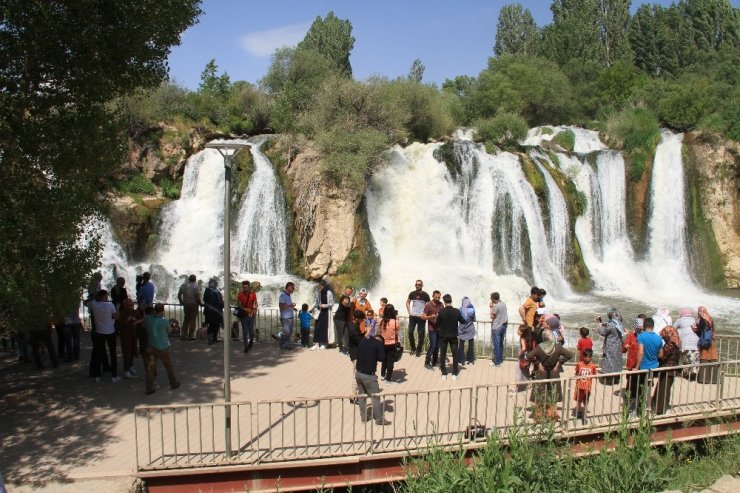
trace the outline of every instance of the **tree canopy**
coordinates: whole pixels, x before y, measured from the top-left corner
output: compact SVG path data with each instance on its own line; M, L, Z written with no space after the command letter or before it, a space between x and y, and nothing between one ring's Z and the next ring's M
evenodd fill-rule
M181 33L195 22L200 12L198 0L137 0L128 2L81 0L38 2L7 0L0 11L0 181L4 187L0 202L0 323L22 330L35 328L78 307L80 289L98 263L99 242L92 219L101 209L105 179L123 160L126 137L112 101L141 87L154 88L167 76L166 58L172 45L179 44Z

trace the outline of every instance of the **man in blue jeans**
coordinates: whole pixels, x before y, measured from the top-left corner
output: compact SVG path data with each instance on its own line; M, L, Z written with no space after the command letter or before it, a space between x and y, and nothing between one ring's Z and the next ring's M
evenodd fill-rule
M437 318L439 311L445 305L440 301L441 295L441 291L435 290L432 296L432 301L426 303L421 318L428 322L429 334L429 348L426 354L425 363L425 368L431 369L438 364L439 348L437 326Z
M415 281L415 290L410 292L406 302L406 306L409 317L409 321L408 332L411 349L411 353L414 353L416 357L419 357L424 345L426 322L422 317L425 305L430 301L430 297L423 289L423 283L420 279ZM415 333L418 334L419 340L417 345L415 338Z
M489 305L490 309L490 316L492 320L491 334L492 348L492 359L491 366L500 367L504 359L504 349L507 325L508 325L508 316L506 304L500 300L500 296L498 292L491 293L491 301Z

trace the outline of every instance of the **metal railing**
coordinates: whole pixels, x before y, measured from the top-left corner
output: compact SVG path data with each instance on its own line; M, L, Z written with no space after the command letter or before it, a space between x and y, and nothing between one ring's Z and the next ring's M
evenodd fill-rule
M735 413L740 409L740 360L693 366L689 365L638 372L621 372L616 385L604 385L603 375L590 377L592 388L584 422L574 415L576 381L582 378L574 376L558 379L379 394L380 405L388 425L376 424L367 410L358 406L354 395L253 402L240 402L137 407L134 412L137 468L142 471L236 464L258 464L418 450L431 446L474 445L485 440L488 433L498 433L505 436L515 427L539 422L537 397L545 385L558 385L562 388L563 401L548 403L558 405L554 417L557 432L564 436L590 434L611 428L622 419L628 394L627 383L644 374L645 383L641 401L641 409L650 409L655 394L660 392L671 401L665 412L654 417L656 423L696 419ZM223 421L227 405L231 408L233 453L231 459L226 459ZM682 374L691 372L692 368L698 370L698 378L683 378ZM470 427L477 425L484 431L478 434Z

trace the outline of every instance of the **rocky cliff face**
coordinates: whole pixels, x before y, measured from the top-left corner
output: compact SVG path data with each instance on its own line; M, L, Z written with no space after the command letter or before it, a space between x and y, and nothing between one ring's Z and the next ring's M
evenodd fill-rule
M326 178L321 170L319 153L307 141L291 141L286 138L279 138L269 153L282 176L289 205L293 215L292 250L292 261L295 272L309 279L318 279L324 276L336 276L353 248L357 247L363 236L361 222L358 213L364 190L348 189L337 186Z
M690 198L690 203L694 206L690 212L693 227L689 239L694 252L701 251L704 255L709 257L703 266L695 266L694 270L705 284L714 285L724 284L728 287L740 287L740 218L738 214L740 174L740 143L727 141L715 135L701 132L690 132L684 137ZM716 241L717 254L712 255L712 239ZM706 224L708 232L702 232L702 222ZM711 269L719 271L712 276Z

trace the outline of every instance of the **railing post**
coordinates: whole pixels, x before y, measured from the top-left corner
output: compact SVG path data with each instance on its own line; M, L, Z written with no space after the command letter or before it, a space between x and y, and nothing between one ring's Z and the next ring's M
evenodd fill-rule
M468 427L475 424L476 425L481 422L478 420L477 411L478 393L477 395L478 386L473 386L470 393L470 397ZM476 433L471 433L470 442L475 441L475 437ZM483 423L480 424L484 427ZM473 430L477 431L477 428Z
M717 382L716 391L715 408L717 413L721 410L722 401L721 396L722 398L723 386L723 376L724 372L722 370L722 364L717 362Z

